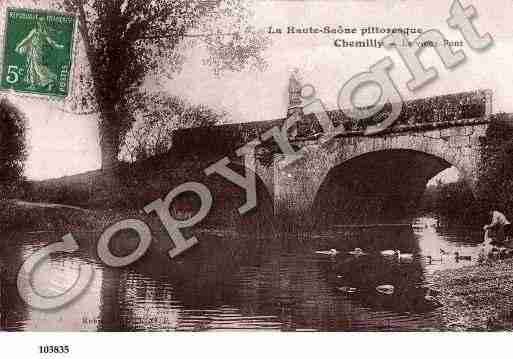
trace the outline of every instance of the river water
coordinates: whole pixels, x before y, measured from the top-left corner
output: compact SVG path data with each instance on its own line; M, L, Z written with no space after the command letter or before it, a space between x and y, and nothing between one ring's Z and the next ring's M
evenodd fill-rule
M81 248L77 253L53 255L34 272L33 284L42 295L56 295L72 286L82 265L94 266L94 276L90 286L76 301L58 310L41 311L30 308L19 297L16 286L16 273L24 259L47 243L58 240L57 234L45 233L20 234L12 233L4 237L5 245L0 252L0 263L3 269L0 285L1 293L1 329L27 331L43 330L88 331L104 330L127 331L150 330L199 330L222 329L355 331L370 330L436 330L440 325L441 310L424 299L435 270L465 266L475 262L482 234L478 227L439 227L435 218L424 217L415 219L414 227L394 226L360 229L340 227L309 235L256 238L219 233L198 233L199 244L173 260L151 252L135 264L121 269L107 267L98 260L93 247L84 244L91 241L92 234L76 234ZM413 254L412 260L385 257L379 252L392 249ZM388 295L377 292L376 287L383 284L394 285L394 294ZM471 260L455 260L454 255L442 255L439 249L471 256ZM335 256L321 255L314 252L333 248L341 252ZM357 246L367 254L358 256L347 253ZM356 288L355 293L347 293L346 287Z

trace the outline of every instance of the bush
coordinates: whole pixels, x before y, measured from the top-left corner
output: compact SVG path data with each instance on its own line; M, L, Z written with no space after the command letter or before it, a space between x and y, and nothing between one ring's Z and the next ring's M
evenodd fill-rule
M513 217L513 119L511 115L501 113L494 116L486 134L486 141L482 149L481 167L479 169L479 179L477 189L478 197L483 201L483 206L496 208L504 212L508 217Z
M482 215L487 215L486 210L482 210L479 205L479 202L475 200L471 190L462 179L456 182L446 183L439 182L436 186L428 186L422 198L421 207L422 211L437 215L442 222L457 224L468 224L481 223L483 219Z
M18 195L23 183L23 178L24 164L27 156L25 132L26 132L26 122L24 117L19 110L8 101L4 99L0 101L0 192L3 198Z
M484 140L481 147L481 158L478 170L478 179L475 193L477 201L473 202L463 183L441 184L437 187L429 188L424 197L423 207L427 210L434 210L443 215L465 221L474 219L480 222L489 221L487 212L491 208L501 211L509 218L513 218L513 116L505 113L493 114Z

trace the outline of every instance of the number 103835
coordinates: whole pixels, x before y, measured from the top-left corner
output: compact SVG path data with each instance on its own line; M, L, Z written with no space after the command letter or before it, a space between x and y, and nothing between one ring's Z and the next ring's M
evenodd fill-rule
M66 354L70 353L70 349L69 345L40 345L39 347L38 345L39 353L42 354Z

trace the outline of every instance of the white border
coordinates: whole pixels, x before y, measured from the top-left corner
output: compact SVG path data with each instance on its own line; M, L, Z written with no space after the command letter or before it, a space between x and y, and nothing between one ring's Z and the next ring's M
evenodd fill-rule
M71 358L83 359L100 358L139 359L148 357L163 358L173 358L272 359L276 358L287 359L335 359L390 358L396 359L466 358L464 359L498 357L507 355L510 333L311 333L267 333L250 332L194 333L54 333L26 333L20 334L0 333L0 348L3 358L21 358L26 359L39 358ZM44 355L39 354L38 345L70 345L70 354Z

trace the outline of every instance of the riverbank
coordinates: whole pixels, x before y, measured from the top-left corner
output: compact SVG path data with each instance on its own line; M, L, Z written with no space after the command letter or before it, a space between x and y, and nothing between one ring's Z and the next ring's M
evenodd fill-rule
M97 231L116 221L135 216L136 211L91 210L73 206L49 203L29 202L14 200L0 201L0 212L1 226L4 231L33 232L42 231L64 232L79 231Z
M29 239L32 235L49 234L49 236L43 237L42 241L52 238L51 241L58 240L60 236L70 233L87 248L94 248L104 230L115 223L128 219L137 219L147 224L152 233L150 252L157 256L161 256L168 259L168 251L173 247L173 243L158 216L133 209L88 209L75 206L40 202L29 202L18 200L0 201L0 228L4 234L0 240L1 244L0 251L12 245L11 241L15 239L20 242L26 235ZM222 228L198 225L191 227L185 227L180 230L186 239L194 235L205 234L219 238L238 238L242 234L236 228L227 226ZM114 241L110 243L114 248L123 247L122 242ZM128 238L122 236L118 238Z
M433 276L434 289L440 291L438 298L443 305L441 309L443 318L444 329L453 330L479 331L486 330L513 330L513 259L509 259L486 264L435 272Z

